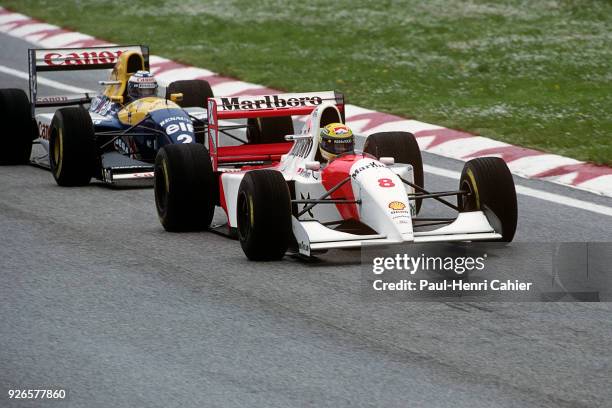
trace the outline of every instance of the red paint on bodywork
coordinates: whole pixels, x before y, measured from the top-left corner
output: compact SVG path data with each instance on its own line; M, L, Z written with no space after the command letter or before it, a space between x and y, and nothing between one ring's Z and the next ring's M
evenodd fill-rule
M247 144L236 146L220 146L217 150L217 158L219 163L238 162L261 161L279 161L282 155L287 153L294 144L291 142L282 143L260 144Z
M350 175L350 169L357 160L364 158L364 156L351 154L342 156L334 160L325 167L322 172L322 184L327 191L331 190ZM351 181L348 181L341 187L332 193L329 198L334 199L338 199L355 200L355 196L352 187ZM360 219L356 204L335 204L338 210L343 219Z

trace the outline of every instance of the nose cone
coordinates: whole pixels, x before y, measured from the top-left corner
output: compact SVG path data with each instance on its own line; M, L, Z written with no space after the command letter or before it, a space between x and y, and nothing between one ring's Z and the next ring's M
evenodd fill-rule
M350 172L353 190L357 198L361 199L359 210L360 221L366 224L375 230L391 239L404 240L413 238L412 221L408 197L405 186L398 176L388 167L375 159L364 158L355 162L351 167Z
M150 112L151 118L168 137L167 142L178 143L193 143L196 141L195 137L193 124L191 118L185 114L182 109L168 108Z

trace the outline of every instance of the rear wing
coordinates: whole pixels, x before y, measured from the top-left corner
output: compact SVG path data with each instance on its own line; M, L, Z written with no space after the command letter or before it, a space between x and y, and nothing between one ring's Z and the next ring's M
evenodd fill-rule
M112 69L122 53L132 51L142 54L146 69L149 69L149 47L144 45L135 45L113 46L102 46L83 48L28 49L29 75L29 91L33 117L35 113L35 108L42 107L63 106L87 103L92 99L88 94L81 94L77 95L37 97L37 72L54 71L93 70Z
M344 107L345 103L343 94L335 91L327 91L323 92L317 92L294 94L293 93L256 96L222 97L208 98L208 140L209 150L213 163L213 169L217 169L218 163L222 161L223 149L219 150L219 120L228 119L238 119L262 117L307 115L324 102L330 102L336 105L344 120ZM233 151L238 149L234 146Z

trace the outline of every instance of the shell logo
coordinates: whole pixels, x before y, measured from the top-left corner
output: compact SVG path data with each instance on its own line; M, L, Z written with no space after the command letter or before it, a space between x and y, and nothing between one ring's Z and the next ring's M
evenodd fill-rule
M393 201L389 203L388 207L393 210L403 210L406 208L406 204L402 202L398 201Z

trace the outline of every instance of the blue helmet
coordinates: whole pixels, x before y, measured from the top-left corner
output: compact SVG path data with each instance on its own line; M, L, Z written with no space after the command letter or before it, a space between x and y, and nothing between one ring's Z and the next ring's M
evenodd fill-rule
M145 97L157 96L157 92L158 86L157 82L155 78L150 72L146 71L139 70L129 78L127 88L127 93L129 97L133 99L137 99Z

